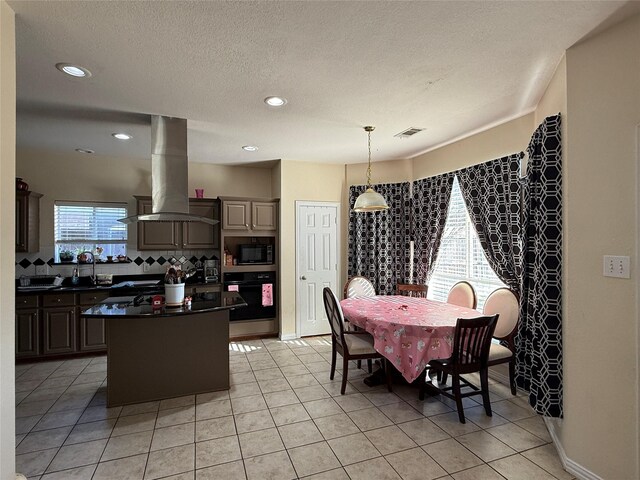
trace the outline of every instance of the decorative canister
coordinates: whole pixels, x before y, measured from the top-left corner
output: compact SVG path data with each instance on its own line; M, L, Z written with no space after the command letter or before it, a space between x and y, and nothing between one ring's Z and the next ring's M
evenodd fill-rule
M168 306L182 306L184 299L184 290L185 284L181 283L179 284L165 284L165 304Z
M25 182L22 179L22 178L17 177L16 180L16 190L21 191L28 191L29 187L29 185Z

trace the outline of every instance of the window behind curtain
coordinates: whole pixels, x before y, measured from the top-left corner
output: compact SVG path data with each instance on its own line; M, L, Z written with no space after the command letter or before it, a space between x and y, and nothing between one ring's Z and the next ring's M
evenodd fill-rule
M446 224L433 275L429 283L428 298L440 301L446 301L449 290L457 282L463 280L469 281L475 289L478 296L478 310L481 310L488 295L497 288L505 286L496 275L488 263L477 235L468 215L460 189L457 177L456 177L452 188L451 199Z
M127 203L70 202L56 201L54 205L55 260L60 261L60 251L72 251L74 256L83 251L95 252L97 247L103 248L102 259L109 255L126 255L127 237L127 226L116 220L127 216Z

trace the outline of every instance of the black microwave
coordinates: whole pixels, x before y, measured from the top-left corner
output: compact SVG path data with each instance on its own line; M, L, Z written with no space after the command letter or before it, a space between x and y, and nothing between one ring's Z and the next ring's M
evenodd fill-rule
M238 264L274 264L274 250L273 245L261 244L242 244L238 246Z

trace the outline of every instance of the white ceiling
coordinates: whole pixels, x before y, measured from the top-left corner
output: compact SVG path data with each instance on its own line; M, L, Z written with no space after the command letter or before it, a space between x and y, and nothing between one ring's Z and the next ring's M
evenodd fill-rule
M190 161L233 164L279 159L341 163L366 162L366 135L361 127L372 124L373 161L411 157L483 127L520 116L534 109L564 52L628 2L609 1L507 1L485 2L386 1L136 2L9 2L16 13L18 111L18 147L70 151L82 147L107 156L150 157L149 113L188 118ZM65 76L53 67L58 62L76 63L91 70L93 77L82 80ZM289 103L279 110L265 106L263 99L270 94L287 97ZM392 137L409 126L427 129L407 140ZM115 141L110 133L124 130L135 136L130 142ZM240 149L243 144L258 145L259 152L249 153Z

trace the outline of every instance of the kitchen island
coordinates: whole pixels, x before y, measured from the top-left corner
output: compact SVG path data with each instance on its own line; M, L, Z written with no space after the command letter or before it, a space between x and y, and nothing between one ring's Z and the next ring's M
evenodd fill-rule
M106 319L107 355L107 405L110 407L219 390L229 389L229 310L246 306L245 302L237 292L213 292L194 295L191 306L178 308L151 304L152 297L111 297L82 312L83 317L100 317Z

